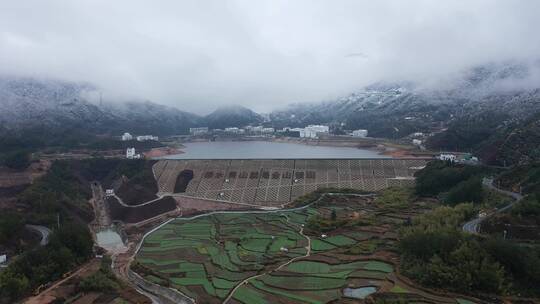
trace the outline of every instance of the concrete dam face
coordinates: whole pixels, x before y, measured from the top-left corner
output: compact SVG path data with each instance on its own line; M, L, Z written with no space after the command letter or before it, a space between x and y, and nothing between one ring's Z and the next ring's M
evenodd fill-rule
M156 163L153 169L160 193L166 195L178 195L211 200L272 206L290 202L298 197L322 188L354 189L368 191L377 191L388 187L414 185L414 173L426 165L427 160L421 159L291 159L287 160L279 159L253 159L249 160L162 160Z

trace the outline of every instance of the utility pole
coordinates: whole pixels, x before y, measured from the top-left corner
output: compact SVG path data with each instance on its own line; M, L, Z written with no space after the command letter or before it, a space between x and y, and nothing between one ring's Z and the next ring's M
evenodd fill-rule
M57 213L57 228L60 229L60 220L59 213Z

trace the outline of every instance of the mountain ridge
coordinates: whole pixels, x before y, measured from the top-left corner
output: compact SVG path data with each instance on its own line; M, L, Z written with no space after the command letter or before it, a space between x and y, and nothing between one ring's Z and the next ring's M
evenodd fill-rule
M273 111L266 118L245 107L235 105L220 107L208 115L202 116L148 101L92 102L85 98L87 92L100 92L90 84L23 78L0 78L0 132L16 132L21 129L51 130L60 137L69 129L81 129L88 134L104 134L115 135L125 132L162 135L187 134L190 127L207 127L212 128L241 127L252 124L264 124L275 128L290 127L302 127L309 124L328 124L335 128L348 130L367 129L371 137L394 138L404 138L413 133L420 132L434 135L426 139L426 145L433 150L456 150L476 153L489 163L500 164L540 160L540 153L529 153L527 149L536 151L525 138L533 138L536 143L537 122L540 116L540 86L529 79L536 72L525 65L512 63L481 66L465 71L462 78L448 83L441 89L412 82L378 82L338 99L316 103L303 103L291 104L287 108ZM516 144L520 148L512 149Z

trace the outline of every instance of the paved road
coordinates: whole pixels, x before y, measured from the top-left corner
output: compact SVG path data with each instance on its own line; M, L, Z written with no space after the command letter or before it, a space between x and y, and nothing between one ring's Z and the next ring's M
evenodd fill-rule
M44 226L37 225L33 225L27 224L25 227L38 233L41 234L41 238L40 245L43 246L47 245L48 244L50 235L52 232L50 229Z
M481 223L486 219L494 214L503 212L509 209L518 202L523 199L523 195L513 192L504 190L498 188L493 185L493 179L483 178L483 186L492 190L511 197L515 200L503 208L498 209L494 212L486 216L473 219L465 223L462 227L463 231L473 234L479 234L479 228Z

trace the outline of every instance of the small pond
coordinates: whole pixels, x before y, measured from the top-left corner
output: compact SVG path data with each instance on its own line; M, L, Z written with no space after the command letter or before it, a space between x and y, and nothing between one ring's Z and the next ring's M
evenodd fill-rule
M352 298L360 299L364 299L368 296L376 292L378 288L371 286L367 286L369 287L351 288L345 288L343 291L344 296Z
M99 246L109 250L119 249L125 247L121 237L115 230L111 228L107 228L96 233L97 242Z

